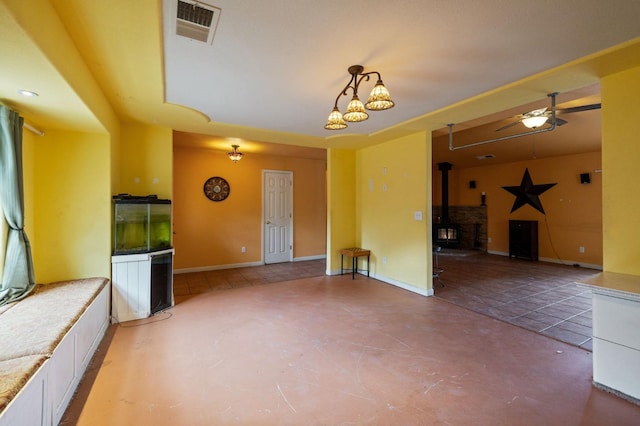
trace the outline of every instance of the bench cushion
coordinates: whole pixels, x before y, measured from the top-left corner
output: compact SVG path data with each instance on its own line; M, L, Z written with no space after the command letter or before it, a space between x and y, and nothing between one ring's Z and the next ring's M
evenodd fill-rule
M25 385L38 368L46 361L47 357L42 355L30 355L28 356L0 361L0 413Z
M15 304L0 314L0 361L35 355L50 356L57 345L102 289L109 281L105 278L89 278L42 285L37 285L33 293Z

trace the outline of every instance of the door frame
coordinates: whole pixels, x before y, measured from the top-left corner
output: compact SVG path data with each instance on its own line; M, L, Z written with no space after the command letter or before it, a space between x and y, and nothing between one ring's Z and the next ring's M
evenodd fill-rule
M288 242L290 247L289 256L289 262L293 262L293 238L294 229L293 225L294 221L293 212L294 210L293 205L293 190L294 176L293 171L287 170L262 169L262 192L261 215L261 245L262 249L261 254L261 260L262 264L266 264L266 246L267 242L265 236L265 211L266 173L276 173L287 174L290 180L289 191L290 208L291 208L290 216L288 226L290 231L289 234L289 240Z

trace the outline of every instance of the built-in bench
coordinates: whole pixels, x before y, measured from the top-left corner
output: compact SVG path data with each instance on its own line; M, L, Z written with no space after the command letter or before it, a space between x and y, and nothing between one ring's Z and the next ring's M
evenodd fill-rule
M98 345L102 339L109 323L110 281L105 278L89 278L42 285L38 285L32 294L22 300L0 307L0 426L21 424L30 425L55 425L59 423Z

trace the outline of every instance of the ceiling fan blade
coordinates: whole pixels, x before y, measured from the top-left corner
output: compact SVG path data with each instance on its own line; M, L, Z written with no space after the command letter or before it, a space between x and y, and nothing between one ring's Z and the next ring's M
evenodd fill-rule
M522 120L517 120L519 121L516 121L501 127L501 128L494 130L497 131L501 131L514 126L520 123L521 121Z
M532 117L541 116L545 114L547 110L547 107L546 107L544 108L543 108L531 111L524 114L522 114L526 117Z
M556 126L561 126L568 123L569 122L565 120L557 117L555 118ZM550 119L549 124L553 124L551 120Z
M562 109L558 109L558 112L560 112L564 114L569 113L579 112L597 109L601 109L601 103L596 103L598 104L591 104L585 105L566 108Z

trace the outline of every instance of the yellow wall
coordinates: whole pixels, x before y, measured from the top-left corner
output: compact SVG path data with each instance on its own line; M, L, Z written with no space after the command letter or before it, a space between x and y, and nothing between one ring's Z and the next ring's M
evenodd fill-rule
M293 171L293 230L294 244L293 251L294 259L325 256L326 249L326 161L254 154L246 154L240 162L232 163L224 152L215 150L174 146L174 225L175 269L211 269L225 266L258 263L263 260L261 239L262 231L262 180L263 170ZM231 189L229 197L220 203L211 201L203 194L203 183L212 176L221 176L229 182ZM244 245L246 253L240 252Z
M80 113L78 122L47 122L30 108L18 108L28 121L45 132L45 136L37 136L25 129L23 133L24 152L23 159L25 190L25 228L31 243L36 281L41 283L92 276L110 276L110 200L112 181L112 143L118 143L120 123L113 109L78 51L74 42L49 1L32 1L11 0L3 2L3 9L12 15L37 49L24 51L38 65L43 58L73 90L73 96L55 98L59 108L70 108ZM40 91L40 99L44 100L47 94ZM85 132L69 130L80 128Z
M135 195L145 195L154 194L163 199L172 199L173 160L172 156L173 144L173 134L172 129L168 128L138 124L122 124L121 129L121 143L119 149L119 181L117 192Z
M602 130L603 134L602 151L603 177L603 221L604 271L640 275L640 201L637 188L640 157L640 121L639 117L640 107L640 66L629 70L605 77L602 81Z
M328 274L335 274L340 272L340 265L341 257L339 251L343 248L358 246L360 242L359 236L356 230L356 192L355 188L356 176L356 154L354 150L338 149L328 149L327 178L327 261L326 270Z
M539 229L539 257L547 260L571 264L576 263L592 267L600 267L602 263L602 174L592 172L601 170L601 157L599 152L583 154L472 168L456 169L455 164L449 174L450 191L449 196L450 206L480 206L482 192L486 192L488 224L488 235L492 240L488 245L488 251L504 254L509 253L508 220L537 220ZM534 184L558 183L539 197L547 216L527 204L511 214L515 196L503 189L502 186L519 186L527 167ZM441 205L441 176L439 171L434 170L433 205ZM580 184L580 173L591 172L591 184ZM476 180L476 189L468 188L471 180ZM585 247L584 253L579 253L579 247Z
M34 173L35 139L37 136L33 133L23 128L23 144L22 151L24 198L25 229L30 240L32 239L35 229L34 214L35 216L34 199Z
M430 216L430 179L431 149L430 139L425 131L360 150L357 154L357 208L359 245L372 251L371 262L371 270L374 275L386 281L419 289L426 291L432 287L429 230L431 226ZM422 220L416 220L414 216L415 212L422 213Z
M34 215L33 250L36 279L39 283L94 276L110 276L111 235L110 230L110 139L108 135L67 132L51 130L35 141L35 152L33 164L33 197Z

